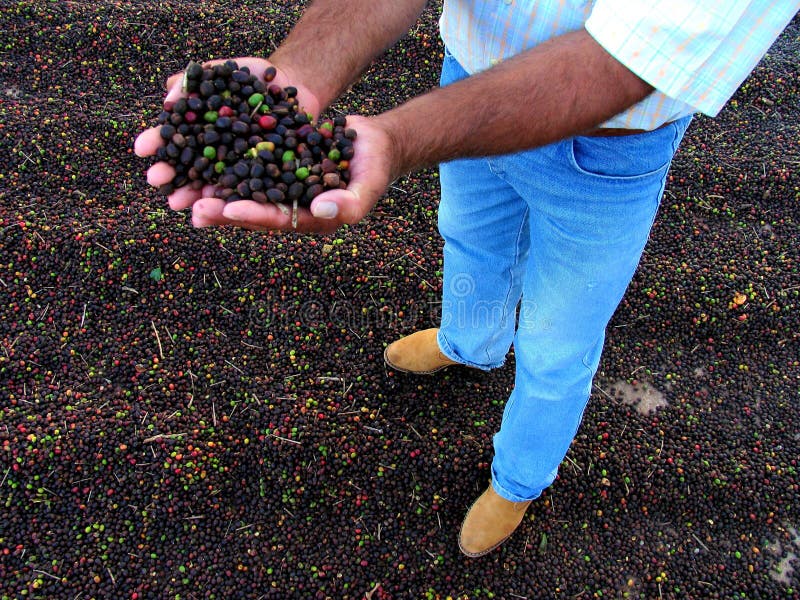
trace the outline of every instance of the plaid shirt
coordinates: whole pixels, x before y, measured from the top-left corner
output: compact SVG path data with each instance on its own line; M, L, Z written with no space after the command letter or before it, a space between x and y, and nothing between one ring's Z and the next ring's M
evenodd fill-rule
M800 8L800 0L631 0L445 0L439 28L448 49L468 72L474 73L556 36L584 27L609 53L656 89L650 96L607 122L602 126L649 130L675 119L698 112L715 117Z

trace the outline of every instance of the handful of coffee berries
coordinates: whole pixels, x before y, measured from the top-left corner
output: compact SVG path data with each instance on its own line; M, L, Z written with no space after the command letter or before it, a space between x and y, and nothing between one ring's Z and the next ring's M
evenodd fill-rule
M175 176L171 182L160 186L159 192L167 195L183 185L198 189L208 184L216 186L216 196L227 201L249 199L262 203L273 202L288 215L288 206L293 206L293 221L298 207L308 207L313 199L325 190L346 187L350 177L349 162L354 154L355 129L345 129L345 117L337 117L312 125L312 117L300 110L295 87L282 87L272 83L277 71L271 66L265 71L263 81L250 73L248 67L229 61L206 68L193 61L184 70L183 90L187 95L159 115L160 135L166 144L156 152L156 159L174 166Z

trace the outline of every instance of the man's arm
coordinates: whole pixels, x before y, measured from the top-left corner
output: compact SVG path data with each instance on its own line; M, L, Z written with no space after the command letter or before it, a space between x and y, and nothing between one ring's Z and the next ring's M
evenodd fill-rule
M484 72L418 97L375 118L375 122L388 132L398 151L394 161L397 175L454 158L497 155L541 146L592 129L646 97L653 89L604 50L584 29L563 35L507 60Z
M351 181L347 190L335 190L321 195L311 204L314 216L350 223L356 222L366 215L392 180L398 176L454 158L497 155L542 146L592 129L646 97L654 89L609 54L583 29L560 36L505 61L487 70L443 88L426 93L375 117L349 117L349 125L357 129L356 157L351 164ZM256 223L255 213L245 213L243 206L230 209L246 222Z
M312 91L322 107L327 106L361 75L376 57L402 37L416 21L427 4L427 0L315 0L306 11L278 48L268 59L286 73L290 81L300 82Z

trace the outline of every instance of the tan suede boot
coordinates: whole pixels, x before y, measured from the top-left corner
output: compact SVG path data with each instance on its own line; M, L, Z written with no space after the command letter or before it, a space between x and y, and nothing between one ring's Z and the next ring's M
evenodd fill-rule
M391 368L398 371L417 374L431 374L458 363L448 358L441 353L437 340L438 328L432 328L413 333L394 342L385 348L384 357L385 363Z
M458 542L460 550L467 556L475 558L485 555L508 539L519 525L531 501L519 502L513 502L499 496L490 485L486 491L477 499L467 513L461 527Z

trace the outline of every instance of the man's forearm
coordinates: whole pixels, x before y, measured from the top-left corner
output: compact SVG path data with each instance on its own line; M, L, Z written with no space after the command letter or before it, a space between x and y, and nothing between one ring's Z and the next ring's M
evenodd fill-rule
M404 35L414 23L426 5L427 0L316 0L310 6L280 46L270 57L271 62L297 78L316 95L322 106L326 106L347 88L369 65L374 58Z
M647 96L654 89L613 58L583 29L554 39L474 76L415 98L392 110L375 117L394 139L398 153L395 176L455 158L496 155L541 146L592 129Z

